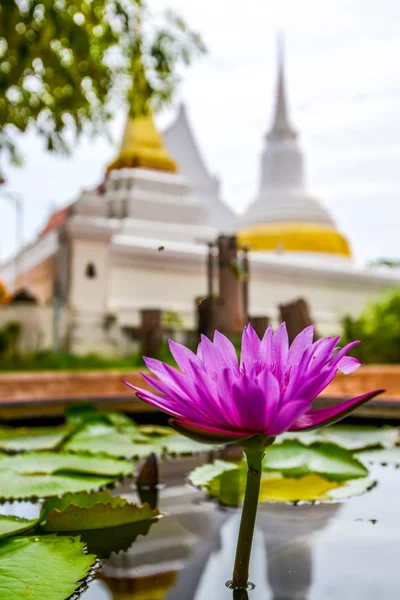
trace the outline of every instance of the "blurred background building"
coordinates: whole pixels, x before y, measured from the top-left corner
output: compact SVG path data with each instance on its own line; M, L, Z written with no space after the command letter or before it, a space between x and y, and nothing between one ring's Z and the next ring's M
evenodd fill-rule
M307 189L303 153L299 144L297 131L290 120L284 68L283 47L278 50L277 78L272 120L262 152L258 193L242 216L237 217L222 199L218 180L207 169L185 106L181 105L173 122L163 134L157 130L153 118L128 119L118 155L107 168L104 179L97 188L84 192L68 206L53 213L36 239L0 268L0 275L9 289L25 287L47 311L42 320L46 340L50 340L54 325L54 300L59 310L59 334L72 352L83 353L93 351L106 354L124 351L127 341L126 334L140 326L140 310L154 308L177 315L185 330L196 329L196 299L207 294L207 244L215 241L220 234L236 235L240 246L249 249L249 315L268 315L274 324L279 320L278 305L300 297L306 300L320 333L336 335L343 315L358 316L367 302L400 282L399 273L355 266L352 258L350 241L337 229L334 218Z

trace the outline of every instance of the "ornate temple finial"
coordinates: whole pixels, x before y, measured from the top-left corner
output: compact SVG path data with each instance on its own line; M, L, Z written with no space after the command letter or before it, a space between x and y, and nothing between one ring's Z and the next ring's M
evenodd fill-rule
M277 37L277 82L276 95L275 112L272 127L267 136L268 139L273 140L293 139L298 136L289 121L288 114L286 93L284 65L284 39L283 32L278 32Z

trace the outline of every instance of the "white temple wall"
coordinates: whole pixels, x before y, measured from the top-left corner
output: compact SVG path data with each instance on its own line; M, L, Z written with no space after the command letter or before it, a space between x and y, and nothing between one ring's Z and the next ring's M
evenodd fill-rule
M290 277L283 274L272 273L266 275L252 274L250 286L250 314L254 316L268 315L276 326L279 318L279 304L287 303L302 297L308 302L311 315L317 325L319 333L326 335L339 334L341 329L341 319L348 314L354 317L358 317L364 309L367 303L379 297L385 290L389 289L387 285L378 285L373 282L359 282L346 279L341 281L328 278L317 278L315 274L312 279Z
M109 292L108 311L117 314L121 325L139 326L139 311L144 308L157 308L167 311L177 312L184 322L185 328L193 330L196 326L196 315L195 298L206 294L207 286L205 268L201 270L195 269L191 272L178 266L168 269L132 266L116 264L112 266L109 284Z
M71 261L71 273L69 302L71 307L79 311L93 311L102 313L106 310L108 281L109 242L105 240L75 239L72 242ZM87 274L91 264L94 269L94 275L92 278Z

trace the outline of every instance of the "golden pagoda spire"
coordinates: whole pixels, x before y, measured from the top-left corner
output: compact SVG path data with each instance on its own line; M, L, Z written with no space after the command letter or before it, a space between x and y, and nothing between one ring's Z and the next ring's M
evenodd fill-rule
M130 107L119 153L116 159L108 166L107 171L123 168L144 168L161 171L174 172L178 170L177 164L165 147L162 137L155 126L148 96L149 87L142 58L142 41L141 18L142 4L141 0L135 0L136 7L132 27L134 34L134 40L132 70L132 86L129 93Z
M116 159L108 166L107 171L123 168L146 168L160 171L173 172L177 172L177 164L165 147L162 138L155 125L152 114L135 118L129 115L125 128L119 153Z
M173 571L134 579L129 579L108 577L104 574L100 577L107 585L108 588L112 593L113 600L164 600L166 595L175 586L177 579L177 572Z

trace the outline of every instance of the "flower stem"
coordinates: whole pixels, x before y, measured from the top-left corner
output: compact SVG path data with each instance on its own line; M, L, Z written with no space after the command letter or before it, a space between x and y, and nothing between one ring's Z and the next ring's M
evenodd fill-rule
M243 506L238 540L232 582L232 587L237 588L245 588L248 584L248 575L253 536L258 505L262 468L262 460L264 453L264 448L250 449L244 448L246 455L248 465L248 469L245 494Z

